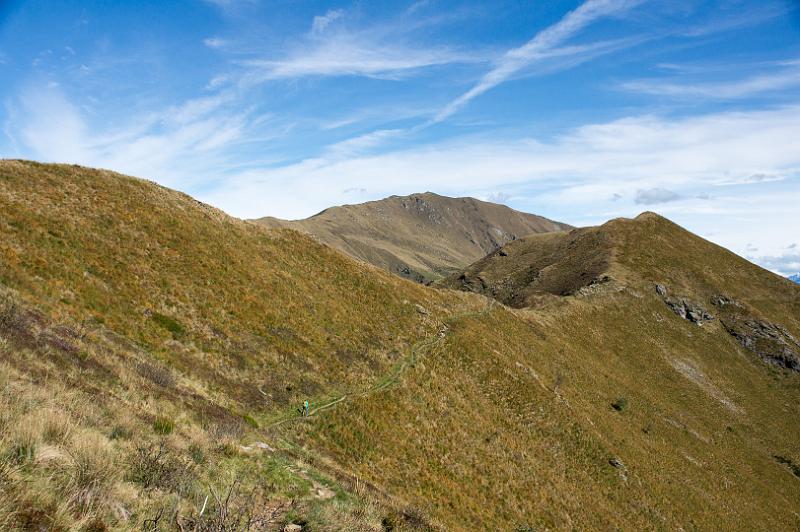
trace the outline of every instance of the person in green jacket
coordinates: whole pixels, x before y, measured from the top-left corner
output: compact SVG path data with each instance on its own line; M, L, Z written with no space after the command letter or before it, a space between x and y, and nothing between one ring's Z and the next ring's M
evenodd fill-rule
M308 417L310 412L309 405L309 401L307 400L305 400L303 406L303 417Z

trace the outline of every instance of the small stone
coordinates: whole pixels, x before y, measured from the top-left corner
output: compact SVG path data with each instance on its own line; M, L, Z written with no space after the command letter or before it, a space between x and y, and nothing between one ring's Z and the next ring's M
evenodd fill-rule
M661 284L656 284L655 287L656 291L660 296L665 297L667 294L667 290L665 286Z
M301 525L293 524L288 524L283 527L283 532L298 532L302 531L302 527Z

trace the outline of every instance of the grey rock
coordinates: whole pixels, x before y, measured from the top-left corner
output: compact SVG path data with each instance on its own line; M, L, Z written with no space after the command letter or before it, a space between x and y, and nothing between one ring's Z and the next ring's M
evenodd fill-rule
M701 325L706 322L714 319L714 316L707 311L703 306L698 303L682 298L665 297L664 300L668 307L680 317L698 325Z
M656 284L655 286L656 292L661 296L665 298L667 294L667 290L665 286L661 284Z
M618 469L626 469L626 467L624 463L623 463L621 459L615 457L609 460L609 464L614 467Z
M731 306L738 307L742 307L738 302L727 296L723 295L715 295L711 300L713 305L720 307Z
M728 333L738 341L741 346L757 355L761 359L768 364L796 372L800 372L800 342L782 326L737 313L726 317L722 319L722 324Z

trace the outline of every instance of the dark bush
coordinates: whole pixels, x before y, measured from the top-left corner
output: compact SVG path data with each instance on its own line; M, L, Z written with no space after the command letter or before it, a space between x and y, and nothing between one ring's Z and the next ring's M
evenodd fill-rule
M122 439L126 440L132 438L132 430L128 427L120 425L115 425L112 429L108 437L112 440L118 440Z
M171 333L176 338L183 335L185 331L184 327L175 319L157 312L152 312L151 318L159 325Z
M176 383L172 372L167 368L142 361L136 365L136 370L141 376L159 386L166 388L174 388Z
M611 405L613 409L619 412L621 412L626 409L628 405L628 400L624 397L620 397L615 400Z
M405 530L409 529L416 530L434 530L423 512L418 508L410 506L398 511L391 511L382 521L382 525L385 531Z

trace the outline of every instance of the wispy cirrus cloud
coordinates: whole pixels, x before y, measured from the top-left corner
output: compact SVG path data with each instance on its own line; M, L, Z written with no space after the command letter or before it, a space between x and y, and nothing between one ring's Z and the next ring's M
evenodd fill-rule
M344 34L329 38L310 47L295 51L281 59L259 59L242 62L252 70L244 78L247 83L259 83L270 80L291 79L315 76L359 76L379 78L399 78L416 70L433 66L464 62L472 62L477 59L470 54L460 52L445 48L416 48L412 46L374 42L357 35Z
M42 85L31 85L24 88L17 99L9 104L11 111L5 130L15 143L24 147L26 151L39 160L58 162L71 162L107 168L135 175L158 177L167 184L178 185L188 176L200 177L209 175L217 163L223 167L228 158L225 152L245 138L244 134L253 122L249 113L230 109L225 106L236 100L230 92L188 100L180 105L165 108L134 119L113 129L97 129L92 127L79 106L70 101L58 86Z
M315 16L312 21L311 34L314 35L319 35L325 32L329 26L344 15L344 10L340 9L330 10L323 15Z
M760 184L781 181L787 178L785 175L781 175L768 173L758 172L750 175L733 177L726 177L715 181L711 184L718 186L747 185Z
M219 37L210 37L203 40L203 44L209 48L214 49L221 49L227 44L227 40L223 39Z
M440 122L457 112L472 100L511 78L518 72L535 62L551 58L555 54L569 55L559 51L555 48L598 19L621 13L639 3L641 0L589 0L566 15L558 22L541 31L524 45L507 51L503 56L496 60L493 68L488 72L469 90L448 104L435 115L433 122Z
M782 63L787 66L776 72L757 74L745 78L725 81L705 82L677 82L672 79L654 79L629 81L621 84L620 88L627 91L659 96L716 99L734 99L745 98L759 94L770 92L781 91L795 87L800 87L800 61L792 61Z
M483 62L485 57L472 51L459 50L452 47L420 44L413 37L413 28L390 23L352 29L347 23L347 13L339 8L313 18L310 30L284 53L282 57L249 59L240 63L250 70L243 78L246 86L272 80L291 79L316 76L322 77L359 76L376 78L397 79L424 68L459 63Z

